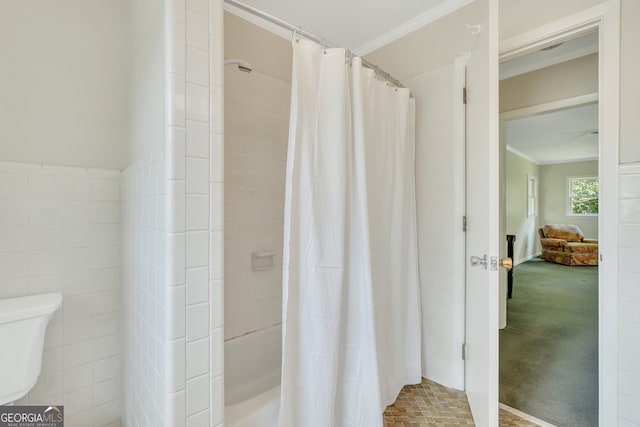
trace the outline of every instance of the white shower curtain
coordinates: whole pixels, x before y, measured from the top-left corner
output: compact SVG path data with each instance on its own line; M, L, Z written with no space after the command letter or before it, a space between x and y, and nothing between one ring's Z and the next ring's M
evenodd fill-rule
M418 279L414 183L414 104L407 89L395 89L376 79L373 71L363 67L360 58L353 59L350 67L343 49L326 49L308 40L300 39L294 42L291 111L287 172L283 269L283 364L280 427L382 427L384 407L394 401L403 385L420 383L420 305Z

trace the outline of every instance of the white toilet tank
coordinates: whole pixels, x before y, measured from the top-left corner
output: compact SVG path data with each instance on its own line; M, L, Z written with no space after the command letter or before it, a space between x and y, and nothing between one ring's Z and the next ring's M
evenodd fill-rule
M26 395L35 384L40 373L46 328L55 311L62 306L62 293L49 293L38 295L6 299L0 299L0 406L9 403Z

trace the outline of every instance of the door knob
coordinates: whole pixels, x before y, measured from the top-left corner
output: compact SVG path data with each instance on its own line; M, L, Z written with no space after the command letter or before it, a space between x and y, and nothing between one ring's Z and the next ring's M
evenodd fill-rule
M501 267L507 270L507 271L512 270L513 266L513 262L512 258L508 257L504 258L499 259L499 263L500 267Z
M478 266L482 265L486 270L487 266L487 256L486 254L481 258L477 256L471 256L470 261L470 265L473 266Z

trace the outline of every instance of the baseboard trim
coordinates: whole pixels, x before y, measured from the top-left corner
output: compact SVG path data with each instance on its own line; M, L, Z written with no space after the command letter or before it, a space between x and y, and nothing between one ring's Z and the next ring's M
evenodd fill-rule
M505 404L499 402L499 408L511 413L517 416L533 423L537 424L542 427L556 427L556 426L525 413L520 411Z

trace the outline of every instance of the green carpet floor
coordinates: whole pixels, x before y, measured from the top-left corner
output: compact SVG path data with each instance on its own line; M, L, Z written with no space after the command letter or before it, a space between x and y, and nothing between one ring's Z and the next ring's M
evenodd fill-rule
M500 402L557 426L580 427L598 426L598 267L570 267L533 259L514 268L513 298L508 301L507 316L507 327L500 331Z

